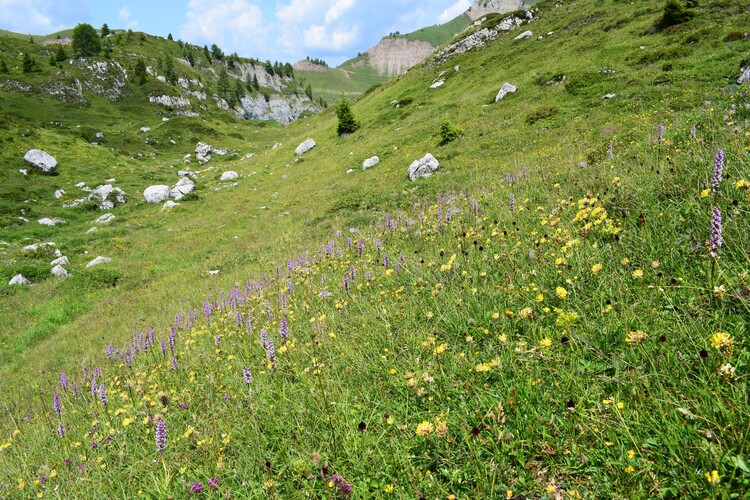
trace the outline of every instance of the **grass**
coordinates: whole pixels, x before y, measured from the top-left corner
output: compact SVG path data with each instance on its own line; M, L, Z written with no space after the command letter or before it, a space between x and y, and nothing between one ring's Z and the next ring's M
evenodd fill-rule
M28 114L7 113L11 150L3 149L3 215L17 217L20 209L69 219L65 227L10 226L2 257L3 274L24 266L45 269L48 255L22 256L21 245L52 240L71 258L73 276L63 281L46 279L29 288L2 288L2 340L12 351L3 361L5 419L0 448L0 494L7 496L188 496L196 488L229 496L344 498L349 483L352 497L562 498L742 498L750 482L747 458L748 276L748 191L742 181L750 179L744 89L729 85L750 42L722 40L748 23L747 5L708 3L692 22L660 32L649 31L661 14L658 6L594 0L556 7L543 1L532 30L556 35L514 42L512 33L485 48L435 66L427 64L362 96L352 108L363 128L347 138L338 138L332 110L279 129L219 120L148 121L156 137L217 132L211 144L231 150L227 157L212 159L198 179L199 197L167 213L140 200L139 194L151 181L172 182L194 144L186 138L119 152L136 144L142 119L125 128L116 105L104 139L124 131L108 150L75 136L75 126L51 128ZM131 198L111 225L86 234L97 213L61 208L51 192L84 179L91 185L113 175ZM58 148L59 176L19 176L20 154L34 143ZM405 167L429 151L442 163L429 179L409 183ZM708 253L713 206L723 213L723 243L715 260ZM725 151L724 178L712 193L714 158L719 147ZM440 124L449 121L466 134L441 146ZM708 32L684 55L671 50L700 29ZM94 274L83 266L95 254L115 258ZM518 86L518 91L489 106L503 80ZM217 179L225 169L239 172L238 186L225 186ZM292 151L309 136L318 146L298 159ZM154 436L160 421L166 426L166 448L158 450ZM360 162L377 153L380 165L363 173ZM429 84L448 68L445 86L430 91ZM668 58L641 62L641 53L662 51ZM31 103L3 93L19 110ZM90 127L106 125L94 107ZM555 59L539 58L539 50L554 50ZM54 409L54 393L61 398L60 416Z

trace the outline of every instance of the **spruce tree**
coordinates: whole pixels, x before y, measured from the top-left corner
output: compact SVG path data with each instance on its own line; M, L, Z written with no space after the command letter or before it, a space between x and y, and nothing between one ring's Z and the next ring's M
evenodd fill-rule
M67 55L64 48L62 44L58 44L55 56L57 62L62 62L66 60L67 60Z
M164 75L169 83L174 84L177 82L177 76L175 72L174 63L173 59L167 54L164 64Z
M229 78L228 74L225 68L222 68L219 75L217 83L217 94L225 99L227 97L230 89L230 85Z
M36 67L36 63L33 57L27 52L23 56L22 65L23 73L27 74L33 72Z
M101 38L106 38L110 33L111 35L111 31L108 26L107 23L104 23L101 28L100 31Z
M336 103L336 112L338 119L337 133L340 135L350 134L357 130L360 126L360 124L354 117L350 103L347 99L343 98Z
M145 62L142 58L138 58L135 64L134 71L134 77L136 82L140 85L144 85L147 80L147 71Z

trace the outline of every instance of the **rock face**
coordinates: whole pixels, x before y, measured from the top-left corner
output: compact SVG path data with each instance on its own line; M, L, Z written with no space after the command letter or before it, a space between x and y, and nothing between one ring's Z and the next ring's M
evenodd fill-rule
M195 185L193 181L188 177L181 177L175 186L171 189L170 193L170 197L176 200L179 200L189 193L195 191Z
M408 168L408 176L411 181L413 181L419 178L424 178L428 177L439 168L439 162L435 159L433 155L429 153L419 160L415 160Z
M300 155L304 154L312 149L316 146L316 142L313 139L309 138L301 143L295 150L295 155Z
M145 200L149 203L159 203L166 200L170 197L171 191L169 186L163 185L153 185L155 186L150 186L145 190L143 195Z
M411 40L404 38L393 38L389 37L383 39L375 46L367 50L367 63L376 69L380 74L384 74L390 76L398 75L427 58L435 50L434 46L427 42L418 40Z
M9 281L8 285L12 286L13 285L31 285L31 282L27 279L21 274L17 274Z
M364 161L362 166L363 170L366 170L375 166L379 163L379 158L378 156L374 156Z
M294 95L284 96L276 94L270 96L268 102L263 95L253 96L245 96L240 99L240 103L244 111L246 118L257 120L274 120L282 124L288 124L297 119L301 115L306 112L316 113L320 111L321 107L309 100L306 95L300 96Z
M221 176L220 180L223 181L227 181L236 179L238 176L237 172L233 171L225 171Z
M473 49L482 49L490 42L498 38L502 33L514 30L520 26L525 22L531 22L534 18L532 11L527 11L523 16L513 15L508 16L500 21L494 28L483 28L448 45L436 52L433 58L435 62L439 62L444 61L455 55L461 54ZM480 19L471 27L477 27L481 24L482 20Z
M96 258L87 263L86 267L90 267L110 262L112 259L107 257L97 256Z
M476 0L472 6L465 12L473 21L489 13L504 13L522 9L526 6L523 0Z
M497 95L496 94L495 102L497 102L503 99L508 93L512 93L516 91L517 87L513 85L506 82L499 91Z
M30 149L24 156L24 161L30 165L40 170L46 174L53 173L58 164L55 158L43 151L38 149Z

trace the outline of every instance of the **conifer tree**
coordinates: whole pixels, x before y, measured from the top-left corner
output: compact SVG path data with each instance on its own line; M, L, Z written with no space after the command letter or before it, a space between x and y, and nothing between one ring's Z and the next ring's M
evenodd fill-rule
M64 48L62 44L58 44L55 56L57 62L62 62L66 60L67 60L67 55Z
M104 23L101 28L100 31L101 38L106 38L110 33L111 35L111 31L108 26L107 23Z
M360 127L360 123L354 118L350 103L347 99L343 98L336 103L336 112L338 119L337 134L342 135L353 133Z

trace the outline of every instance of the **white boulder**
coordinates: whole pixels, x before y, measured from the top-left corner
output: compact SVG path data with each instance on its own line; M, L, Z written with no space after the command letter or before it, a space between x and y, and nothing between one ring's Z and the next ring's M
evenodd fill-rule
M190 178L186 177L182 177L170 191L170 197L176 200L180 199L185 195L191 192L195 191L195 184Z
M369 158L364 161L362 166L363 170L366 170L375 166L379 163L379 158L378 156L374 156L370 158Z
M151 130L150 127L141 127L140 130L140 132L145 133L149 132Z
M225 171L221 176L220 180L223 181L227 181L232 180L238 178L238 176L237 172L233 171Z
M533 36L533 32L529 30L525 31L513 39L515 40L519 40L531 37Z
M115 187L110 184L105 184L93 189L88 197L89 201L94 201L99 209L106 210L112 209L117 205L126 203L126 193L118 187Z
M160 203L166 200L170 197L171 190L170 190L169 186L163 185L154 185L147 187L143 194L145 200L149 203Z
M54 196L56 199L60 199L66 192L62 189L60 189L55 191Z
M412 182L418 178L424 178L428 177L439 168L439 162L433 155L429 153L422 158L413 162L408 169L408 177Z
M86 267L90 267L109 262L113 259L110 258L101 256L97 256L96 258L87 263Z
M42 218L37 221L39 224L49 226L54 226L58 224L61 224L67 222L63 219L57 218Z
M200 163L204 163L209 162L215 151L212 146L209 145L202 142L198 142L195 149L195 155Z
M444 85L445 84L445 80L444 79L440 79L432 84L430 87L430 89L435 89L440 87Z
M61 265L59 266L66 265L70 265L69 259L65 256L61 256L50 263L51 266L56 266Z
M44 173L52 173L58 164L55 158L43 151L38 149L31 149L24 155L24 161L30 165L40 170Z
M55 265L51 270L51 274L57 277L66 277L68 276L68 272L60 265Z
M31 282L27 279L21 274L17 274L9 281L8 285L31 285Z
M603 100L607 100L612 99L618 96L614 93L608 93L602 97Z
M111 222L116 218L115 215L114 215L110 213L106 213L99 217L94 223L105 224L107 224Z
M503 85L496 96L495 101L496 102L502 100L508 93L512 93L517 91L517 87L507 82L503 84Z
M737 84L750 83L750 66L746 67L742 67L741 70L741 74L739 78L737 80Z
M41 243L24 246L22 250L23 253L32 253L41 250L45 250L48 248L56 247L56 244L53 242L48 242L44 243Z
M162 208L162 212L166 209L172 209L175 207L181 205L178 203L176 203L172 200L167 200L164 204Z
M301 143L295 150L295 154L297 155L301 155L307 152L316 146L316 142L313 139L309 138L308 139Z

